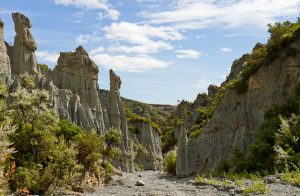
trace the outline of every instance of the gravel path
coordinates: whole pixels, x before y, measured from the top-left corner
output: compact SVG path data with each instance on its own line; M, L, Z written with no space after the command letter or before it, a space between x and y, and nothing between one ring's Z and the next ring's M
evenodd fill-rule
M86 195L93 196L158 196L198 196L196 195L205 196L209 196L236 195L230 190L219 190L214 187L209 185L205 185L197 186L192 183L193 177L180 179L175 177L166 176L160 172L154 171L144 171L146 172L134 173L123 173L123 176L114 176L112 182L107 186L102 188L99 192ZM270 191L267 195L275 195L282 196L286 195L291 196L300 196L300 188L294 186L283 184L279 182L277 183L272 183L267 185ZM136 182L139 180L144 183L144 186L136 186ZM238 195L244 195L242 194L235 194Z
M102 196L184 196L207 195L228 195L228 193L219 191L215 188L210 186L203 186L199 187L194 185L189 181L195 178L185 178L179 179L175 177L166 176L160 172L154 171L146 171L139 173L124 173L123 176L114 176L114 179L111 184L105 187L98 192L90 195L91 196L101 195ZM144 186L136 186L136 182L140 180L144 182Z

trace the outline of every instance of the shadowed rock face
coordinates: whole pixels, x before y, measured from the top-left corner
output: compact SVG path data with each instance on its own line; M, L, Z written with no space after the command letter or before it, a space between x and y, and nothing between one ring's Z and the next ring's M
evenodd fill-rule
M127 122L125 113L121 99L120 92L121 85L121 81L120 77L116 75L113 71L114 70L110 70L110 108L109 106L110 123L111 127L115 128L119 130L120 130L122 139L121 144L121 146L120 146L124 156L120 163L123 171L127 171L132 172L133 170L133 163L131 151L131 147L129 141L129 136Z
M13 13L12 15L15 26L16 35L14 41L12 63L12 73L16 75L21 74L27 72L31 74L34 74L38 73L37 63L36 60L35 54L34 52L36 51L37 47L36 43L30 31L31 25L32 27L30 20L24 15L20 13Z
M213 117L205 127L201 135L195 139L187 140L183 130L179 140L177 162L177 171L180 171L180 175L188 175L212 171L216 169L221 161L232 161L234 154L233 152L236 148L246 155L249 153L249 146L253 141L253 132L259 128L263 122L265 112L275 105L284 103L290 98L295 95L295 90L300 81L300 36L298 35L295 41L291 43L287 49L281 51L273 62L269 65L261 67L256 73L249 78L248 83L248 91L241 95L232 90L227 90L224 96L213 115ZM295 56L285 55L290 48L297 51Z
M130 133L130 137L136 145L138 145L143 148L140 148L136 149L134 153L135 154L134 159L135 163L138 163L139 165L143 165L143 169L146 170L161 170L163 161L161 145L161 138L159 132L154 128L147 122L133 122L135 123L130 123L133 129L136 130L134 133Z
M4 39L4 32L3 30L4 24L0 18L0 80L4 82L8 83L8 81L11 75L11 69L10 60L7 53L7 50Z

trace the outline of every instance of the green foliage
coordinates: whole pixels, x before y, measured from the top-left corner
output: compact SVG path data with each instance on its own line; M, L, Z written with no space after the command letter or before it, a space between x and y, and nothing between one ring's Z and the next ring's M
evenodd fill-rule
M32 193L45 194L51 194L57 187L66 185L70 183L78 176L81 166L77 164L76 158L76 150L71 146L67 146L63 138L58 138L56 135L59 131L58 121L59 121L58 117L53 110L49 107L48 100L49 95L45 90L34 89L34 81L28 74L20 75L20 80L21 88L18 88L17 91L11 94L12 102L10 108L10 116L12 120L12 124L17 127L16 131L10 135L10 138L16 151L12 156L16 164L17 170L12 176L11 187L14 189L27 187Z
M76 148L78 151L77 158L80 164L84 166L85 173L87 171L91 171L97 168L97 163L100 158L102 158L102 153L104 149L104 142L102 138L94 133L90 132L86 132L88 133L83 133L79 139L78 138L78 143Z
M13 150L10 146L11 146L11 144L8 138L8 135L14 132L16 127L12 126L11 123L11 119L8 117L6 100L7 98L7 90L6 85L0 82L0 195L4 195L6 192L8 188L8 180L9 176L5 176L5 168L8 161L14 151Z
M161 134L161 130L158 124L151 120L150 118L144 117L132 112L131 110L127 108L127 110L125 110L127 118L127 121L130 122L134 123L137 122L146 122L150 124L156 131L158 131L159 134Z
M176 175L176 160L177 154L176 150L171 150L173 151L169 151L165 156L165 158L163 164L163 171L171 175Z
M59 136L63 136L66 140L67 141L75 141L83 132L81 128L68 120L60 120L58 124L58 125L60 128L57 135Z
M255 140L250 149L250 154L248 157L244 157L240 152L236 152L236 156L233 169L236 172L241 172L246 169L248 172L261 171L259 172L267 171L274 174L275 170L281 170L285 167L284 160L281 159L278 153L280 149L277 147L276 149L276 143L280 144L281 148L288 151L291 156L288 160L293 161L289 163L294 165L298 165L299 159L298 151L300 153L299 145L292 145L288 143L284 144L281 142L287 139L282 140L282 134L278 134L277 130L281 128L282 120L288 118L293 114L298 115L300 114L300 84L296 89L296 95L285 103L281 105L277 105L265 113L264 121L260 128L256 132L254 136ZM292 125L295 135L293 136L298 137L299 132L298 123L294 124L296 125ZM279 168L274 168L275 164ZM286 128L286 124L282 128ZM281 115L283 118L279 119ZM277 155L275 150L275 149L277 150Z
M41 71L43 72L41 73L46 73L50 70L49 69L48 65L44 64L38 64L38 66L39 66Z
M119 147L119 146L121 143L121 135L119 130L115 129L109 129L109 130L105 132L105 133L102 137L103 141L105 142L105 146L103 152L102 151L104 162L109 162L114 158L119 157L121 154Z
M297 116L293 114L289 119L286 119L281 116L279 116L280 122L281 122L280 127L275 135L275 144L274 149L276 153L275 159L275 163L278 170L282 171L287 170L298 170L300 167L300 144L299 140L300 132L300 116Z
M245 188L244 193L245 194L247 195L251 193L264 194L268 192L269 192L269 190L267 186L263 181L259 180L260 181L255 181L250 184Z
M281 177L281 179L285 182L296 186L300 186L300 172L298 171L294 172L290 172L284 173Z
M184 125L183 119L177 118L173 115L169 117L167 121L167 125L165 127L162 131L161 140L162 138L162 152L165 153L173 149L176 144L177 144L177 140L175 139L174 132L175 129L180 127L183 123Z

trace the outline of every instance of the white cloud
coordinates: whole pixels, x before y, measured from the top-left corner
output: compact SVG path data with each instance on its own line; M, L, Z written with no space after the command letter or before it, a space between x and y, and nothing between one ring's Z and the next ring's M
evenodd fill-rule
M101 10L105 11L105 15L113 20L117 20L119 18L120 14L120 12L112 7L107 0L54 0L54 3L58 5L62 5L67 6L72 5L81 8L97 10Z
M121 22L119 23L113 23L109 26L104 27L103 29L107 34L107 38L112 39L116 39L121 41L125 41L131 43L137 44L141 44L150 42L152 38L158 38L164 40L183 40L183 36L175 29L170 27L161 26L163 27L156 27L144 24L140 25L133 23L125 22Z
M93 42L100 41L102 38L100 36L93 34L94 35L90 34L84 34L86 35L79 34L81 35L76 36L75 40L77 44L85 44L89 42Z
M91 57L98 65L102 65L105 68L109 69L113 69L117 71L140 72L153 69L159 69L168 67L169 63L147 55L125 56L127 55L116 55L114 56L107 53L96 53L95 51L91 51Z
M220 51L224 53L232 52L233 50L230 48L229 48L223 47L225 48L220 48Z
M43 51L37 51L36 54L37 59L43 63L49 63L53 64L57 63L58 57L59 59L59 54L53 52Z
M148 18L150 23L155 24L172 24L178 29L200 29L224 26L222 27L243 27L251 26L266 27L267 24L275 21L280 17L294 17L299 15L300 7L300 0L241 0L219 1L221 0L174 0L173 5L166 9L165 7L163 11L153 11L153 10L140 13L146 18Z
M198 59L202 54L200 52L193 50L179 50L175 51L177 54L176 56L179 58L185 58Z
M175 29L170 27L162 26L164 27L157 27L143 24L141 25L133 23L125 22L121 22L119 23L113 23L109 26L103 28L106 34L106 38L115 42L122 42L127 44L131 44L130 46L126 45L114 45L110 47L110 51L113 52L135 53L146 54L153 53L157 52L162 49L167 50L174 49L168 41L175 40L182 40L183 38L182 34Z

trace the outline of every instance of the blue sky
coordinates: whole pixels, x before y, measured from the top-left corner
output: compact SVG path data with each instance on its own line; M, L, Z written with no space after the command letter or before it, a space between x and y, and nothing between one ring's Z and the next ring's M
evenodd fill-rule
M161 0L25 0L1 0L0 7L0 16L5 23L5 39L12 44L15 33L11 17L12 12L22 12L31 19L33 26L31 30L38 44L37 56L39 63L45 63L54 68L60 51L72 51L79 45L83 45L100 69L99 82L100 88L109 89L108 69L112 68L120 75L123 80L121 94L125 97L149 103L176 104L178 100L186 100L193 101L199 92L206 92L209 84L220 84L229 72L232 61L246 53L250 52L257 42L265 43L268 39L267 24L287 20L295 21L300 14L300 0Z

